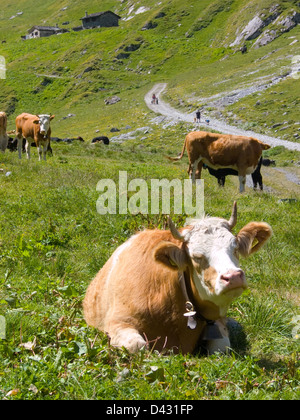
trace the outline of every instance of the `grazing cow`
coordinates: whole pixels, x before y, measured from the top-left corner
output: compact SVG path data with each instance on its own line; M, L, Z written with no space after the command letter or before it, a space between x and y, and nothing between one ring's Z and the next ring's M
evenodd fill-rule
M73 141L78 140L82 142L84 142L84 139L81 137L79 136L75 138L65 138L51 137L51 141L58 142L64 142L66 143L71 144Z
M18 150L18 139L16 138L14 139L11 137L8 138L8 142L7 149L8 149L12 152ZM24 138L23 137L22 146L22 152L24 152L26 151L25 147L26 143L26 139ZM49 152L51 156L53 155L53 151L50 144L48 144L47 151L48 152ZM32 147L36 147L36 146L35 142L32 142L31 145Z
M50 145L50 137L51 133L50 122L54 117L54 115L42 114L44 115L34 115L23 113L16 118L16 138L18 141L18 150L20 160L22 155L22 148L23 136L26 140L26 144L25 147L28 160L30 157L30 152L31 142L34 141L38 150L39 160L41 160L43 155L43 159L46 160L46 153Z
M265 166L276 166L276 162L275 160L271 160L267 158L263 158L265 159L262 159L262 165Z
M257 251L269 238L272 232L268 224L260 222L252 222L243 227L235 237L231 232L237 221L237 210L235 201L230 221L220 218L207 217L193 221L179 232L169 218L170 230L146 230L138 233L118 247L88 287L83 304L84 316L87 323L108 334L111 344L118 347L124 347L133 352L149 345L157 350L170 349L184 353L194 352L205 341L209 352L224 351L230 346L225 316L230 303L240 295L247 286L244 272L239 267L239 254L245 257Z
M5 112L0 112L0 148L1 152L5 152L8 142L8 136L6 131L7 129L7 116Z
M261 172L262 158L263 157L261 157L255 170L251 175L253 183L253 189L255 190L257 189L257 185L259 185L261 192L263 189L263 184Z
M233 175L238 176L238 172L236 170L228 168L224 168L215 170L216 169L211 168L204 164L203 167L204 169L208 169L209 173L217 178L218 182L219 185L223 187L225 186L225 180L227 175ZM259 162L255 170L251 175L253 183L253 187L255 191L257 187L257 184L259 184L260 190L263 190L263 185L261 171L262 158L260 158Z
M269 149L270 146L256 139L251 137L228 135L216 133L212 133L201 131L191 132L186 136L183 148L180 156L173 158L169 157L170 160L180 160L183 156L186 147L188 153L189 163L188 173L194 183L196 177L200 179L203 163L214 169L229 168L237 170L240 184L240 193L245 190L246 175L252 173L257 166L263 150Z
M16 151L18 148L18 142L17 138L8 137L8 142L7 149L11 151L12 152ZM23 141L22 146L23 152L25 149L25 147L26 139L24 143L24 138Z

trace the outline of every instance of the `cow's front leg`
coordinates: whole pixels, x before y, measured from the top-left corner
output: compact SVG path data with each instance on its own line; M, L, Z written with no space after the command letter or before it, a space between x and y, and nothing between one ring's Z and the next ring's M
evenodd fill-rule
M26 139L25 149L26 153L27 159L30 159L31 155L30 157L31 144L30 141L29 141Z
M5 151L7 147L8 141L8 137L6 133L2 136L2 144L0 140L0 151L3 153L5 153Z
M22 135L17 135L15 139L16 141L17 139L17 142L18 156L20 160L22 157L22 151L23 143L23 139Z
M47 161L46 160L46 153L47 147L43 144L44 145L38 144L37 143L38 159L40 161L42 160L42 156L43 156L43 160Z
M195 162L191 164L191 170L192 168L191 174L191 178L193 183L195 183L195 180L196 178L199 179L201 178L201 172L203 164L204 163L200 160L203 158L199 157Z
M46 156L48 148L49 142L50 141L47 141L43 143L43 151L42 149L43 156L43 160L45 161L47 160Z
M43 145L43 160L46 161L47 159L46 158L47 148L47 144L45 145Z
M246 175L240 175L238 176L239 180L239 192L241 193L245 191L246 177Z
M195 174L195 178L197 179L201 179L201 174L203 165L203 161L199 161L197 165L196 173Z

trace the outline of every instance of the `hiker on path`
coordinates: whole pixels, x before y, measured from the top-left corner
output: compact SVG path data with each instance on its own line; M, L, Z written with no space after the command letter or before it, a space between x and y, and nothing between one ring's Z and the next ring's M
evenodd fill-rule
M154 104L158 104L158 99L155 94L152 95L152 99L151 103Z
M196 114L196 122L199 123L200 123L201 115L201 113L199 109L197 109Z

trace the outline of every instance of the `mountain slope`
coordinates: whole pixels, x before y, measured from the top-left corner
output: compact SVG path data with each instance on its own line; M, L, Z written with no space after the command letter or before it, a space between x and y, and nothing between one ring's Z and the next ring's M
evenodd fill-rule
M3 6L0 18L0 40L7 41L1 47L0 54L5 57L7 65L6 80L0 80L0 107L9 114L12 129L14 117L21 112L54 112L57 116L55 123L59 132L72 135L80 129L89 134L97 129L106 130L121 114L131 124L142 119L147 111L141 100L148 88L155 82L169 81L169 99L177 106L182 106L187 109L206 104L203 99L218 94L227 94L239 86L244 87L246 81L252 84L264 77L280 75L283 69L288 72L292 57L297 56L298 43L291 42L300 40L297 22L299 9L296 1L278 1L275 9L272 1L260 1L214 0L191 0L186 4L179 0L147 1L69 1L59 2L51 0L39 1L25 0L13 1ZM92 13L109 9L122 17L119 28L104 28L75 32L70 29L79 25L85 11ZM22 41L21 37L35 24L42 25L56 25L69 29L70 33L47 38ZM274 32L277 25L277 31L273 41L259 48L255 44L267 31ZM276 102L270 103L267 119L270 127L276 123ZM292 93L293 108L288 112L297 113L299 86L295 83ZM117 94L121 100L117 105L105 107L104 99ZM243 105L231 111L244 125ZM68 113L84 115L81 120L60 120ZM246 43L249 52L243 56L239 50ZM286 32L278 28L287 28L293 17L295 25ZM227 117L226 109L211 109ZM294 125L285 133L289 136L295 134ZM252 119L259 120L260 112L253 112ZM290 118L292 126L296 122L294 114Z

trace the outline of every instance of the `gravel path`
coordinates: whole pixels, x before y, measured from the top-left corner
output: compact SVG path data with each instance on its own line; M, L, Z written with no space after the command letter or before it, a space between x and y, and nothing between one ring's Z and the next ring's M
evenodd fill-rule
M166 82L155 85L145 96L145 101L150 110L176 121L184 121L192 123L194 122L194 113L187 113L181 112L173 108L167 103L162 100L160 96L167 86ZM201 121L201 126L207 127L226 134L230 134L254 137L274 147L277 146L283 146L291 150L300 151L300 143L296 143L265 135L246 130L240 129L234 126L229 125L219 120L213 118L209 118L209 125ZM156 105L151 103L153 92L159 99L159 103Z

